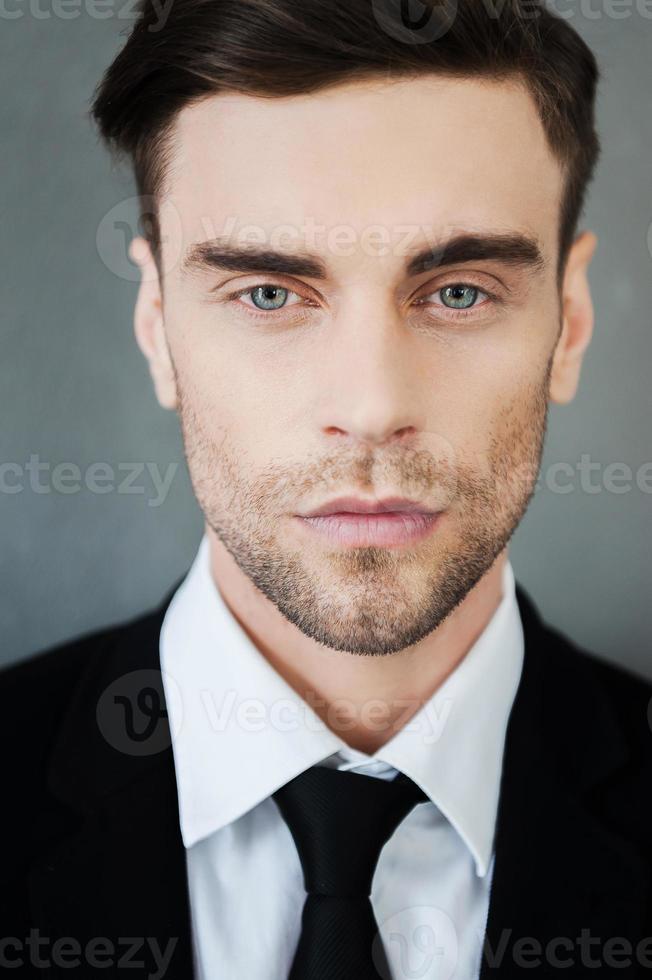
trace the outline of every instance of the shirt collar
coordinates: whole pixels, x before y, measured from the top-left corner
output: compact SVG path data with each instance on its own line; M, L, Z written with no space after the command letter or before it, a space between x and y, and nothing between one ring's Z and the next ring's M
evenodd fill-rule
M485 629L437 691L373 757L351 748L320 719L309 703L299 696L264 657L227 606L212 578L208 537L204 534L191 568L167 608L160 635L160 657L174 753L182 838L187 848L247 812L299 773L337 753L352 765L394 766L415 781L456 829L472 853L479 877L487 873L491 856L498 801L505 730L520 677L523 657L523 634L515 593L514 574L509 560L504 566L502 599Z

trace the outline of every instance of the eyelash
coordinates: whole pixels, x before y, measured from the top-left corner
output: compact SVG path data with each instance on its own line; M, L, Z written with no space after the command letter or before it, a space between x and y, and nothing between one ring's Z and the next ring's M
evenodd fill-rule
M451 280L417 300L415 305L423 305L428 296L436 295L448 287L461 286L472 288L487 297L490 303L481 305L496 305L502 302L501 297L473 282L462 280ZM302 298L299 293L279 283L271 282L261 282L229 294L225 298L225 302L237 302L243 296L249 295L257 289L266 287L287 290L289 296L293 294ZM284 306L275 311L267 311L257 310L244 304L237 304L247 309L247 314L255 319L274 320L280 317L286 317L293 307ZM458 310L442 305L437 307L438 310L447 310L444 319L457 320L476 318L477 314L472 311L479 309L479 305L475 305L466 310Z

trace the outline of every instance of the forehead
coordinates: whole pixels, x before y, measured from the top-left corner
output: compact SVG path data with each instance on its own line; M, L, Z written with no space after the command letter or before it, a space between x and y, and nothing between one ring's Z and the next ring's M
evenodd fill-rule
M299 240L308 222L331 229L342 224L360 236L372 226L382 226L394 234L407 227L430 229L435 235L459 228L519 229L534 232L547 252L555 248L563 174L550 150L531 95L518 80L427 78L354 82L306 95L267 99L231 93L210 96L180 112L173 131L173 149L165 189L175 213L173 236L181 235L185 245L208 239L232 227L252 226L271 237L281 227L295 229Z

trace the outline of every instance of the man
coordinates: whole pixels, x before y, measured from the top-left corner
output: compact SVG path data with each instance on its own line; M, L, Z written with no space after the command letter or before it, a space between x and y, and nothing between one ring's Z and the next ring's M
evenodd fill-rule
M148 228L130 247L142 273L134 327L161 405L179 412L189 470L206 529L192 568L153 611L45 651L4 672L5 782L2 930L4 966L37 976L136 976L307 980L382 977L456 978L586 976L598 967L636 978L652 968L650 682L583 649L546 624L514 577L507 546L532 497L541 460L548 404L572 401L594 324L587 273L597 236L576 226L600 148L594 125L596 60L569 23L534 3L427 5L418 21L387 0L177 0L162 26L149 5L100 85L92 110L105 140L132 160Z

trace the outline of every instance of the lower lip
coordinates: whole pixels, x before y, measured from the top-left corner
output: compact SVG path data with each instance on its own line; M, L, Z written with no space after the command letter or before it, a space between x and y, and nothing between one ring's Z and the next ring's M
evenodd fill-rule
M440 517L439 513L429 514L421 512L388 512L373 514L343 512L316 517L299 517L298 519L312 531L317 533L339 546L374 547L387 547L398 546L419 541L425 538L433 529Z

